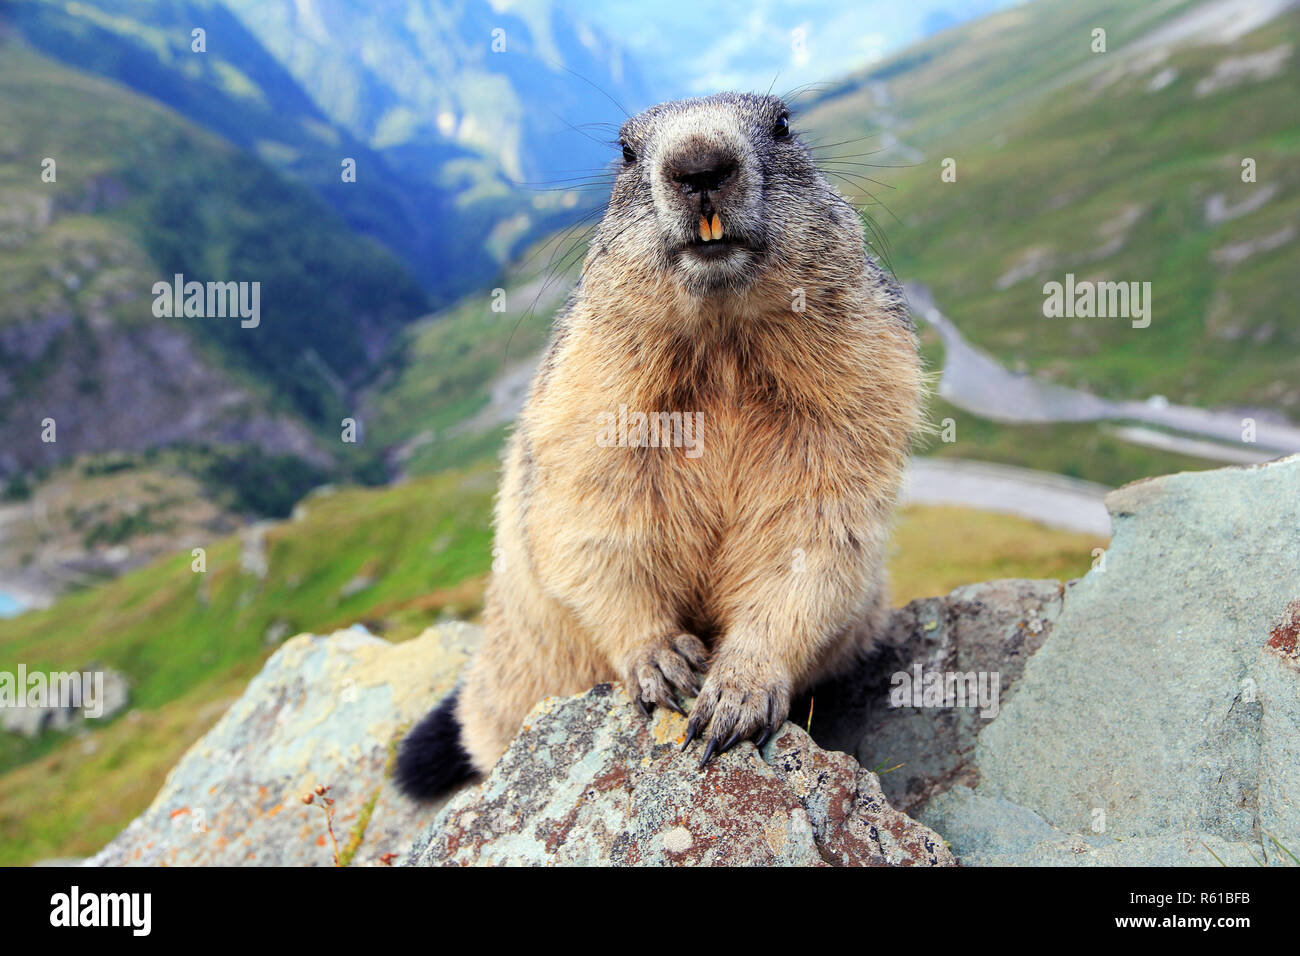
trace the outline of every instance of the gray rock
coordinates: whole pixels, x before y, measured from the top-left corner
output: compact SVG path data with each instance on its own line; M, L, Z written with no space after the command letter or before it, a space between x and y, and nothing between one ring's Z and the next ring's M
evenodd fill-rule
M883 789L890 802L908 813L955 784L975 785L977 776L974 764L975 743L980 731L990 723L992 712L985 716L978 707L893 706L890 696L895 675L913 676L919 666L924 674L990 674L989 687L998 687L997 709L1010 700L1028 658L1050 637L1061 608L1063 587L1059 581L1002 580L959 588L946 597L919 599L893 613L879 650L843 678L815 689L810 700L812 735L820 746L853 754L863 766L880 773ZM799 710L792 719L804 724L807 711Z
M331 787L334 835L345 859L357 864L387 863L401 853L440 807L418 804L400 795L388 779L388 766L399 735L451 689L479 639L478 629L461 623L433 628L411 641L395 645L355 628L326 638L302 634L285 643L216 725L182 757L149 808L89 863L93 865L331 865L335 855L320 797L307 806L301 798L319 785Z
M921 818L941 833L951 834L951 848L965 866L1194 866L1257 865L1263 861L1259 849L1240 842L1229 842L1209 833L1185 831L1120 841L1096 834L1069 834L1051 826L1033 811L997 797L982 796L966 787L959 786L930 800Z
M1060 852L1025 844L1039 830L1024 823L1029 811L1075 844L1090 833L1117 841L1079 855L1075 862L1206 863L1289 862L1274 838L1294 853L1300 842L1297 784L1300 779L1300 669L1295 665L1296 601L1300 593L1300 455L1262 466L1173 475L1132 484L1107 497L1116 530L1104 564L1068 589L1051 638L1029 660L1001 714L979 733L968 782L985 802L953 799L920 809L919 816L940 828L964 862L1059 862ZM1006 817L995 826L990 820L997 810ZM1006 837L1019 825L1022 838Z
M680 753L686 720L661 709L649 723L639 716L619 686L605 684L574 698L547 698L528 716L523 729L483 784L458 795L413 845L407 863L417 865L952 865L954 859L938 835L888 805L876 777L845 754L823 751L802 731L788 722L762 752L744 742L700 771L697 751Z

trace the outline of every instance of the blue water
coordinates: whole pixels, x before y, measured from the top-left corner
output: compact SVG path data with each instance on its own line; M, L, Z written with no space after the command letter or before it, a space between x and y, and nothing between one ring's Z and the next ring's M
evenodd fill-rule
M21 613L25 608L19 601L10 595L4 592L0 592L0 618L11 617Z

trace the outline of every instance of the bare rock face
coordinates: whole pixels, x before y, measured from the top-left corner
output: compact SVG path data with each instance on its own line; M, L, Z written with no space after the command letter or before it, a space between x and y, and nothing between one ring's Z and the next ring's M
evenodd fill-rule
M747 742L698 770L699 748L680 753L686 720L661 710L647 723L618 686L605 684L574 698L548 698L536 708L500 762L483 784L460 793L415 843L406 862L412 865L953 865L953 857L937 834L888 805L876 776L847 755L822 751L803 731L789 723L760 751Z
M47 417L57 421L57 442L42 441L40 429L7 427L0 451L0 476L58 464L84 452L135 451L182 442L249 443L272 453L290 453L316 465L329 466L332 457L304 424L289 415L266 411L265 403L207 357L197 341L184 330L153 323L136 327L90 319L80 322L69 310L0 325L0 408L6 422L41 421ZM40 369L39 377L10 389L10 372L32 374L29 369ZM86 402L85 382L95 383L94 402ZM149 302L141 302L142 314L149 315Z
M477 628L448 623L410 641L396 645L355 628L326 637L299 635L284 644L220 721L175 766L151 806L88 863L92 865L263 865L270 866L333 865L337 843L341 863L382 864L394 861L440 807L416 803L399 794L389 779L390 756L401 733L449 691L479 640ZM321 797L314 795L310 806L301 799L318 786L329 786L332 819L328 821Z
M1067 589L1050 638L1029 660L997 717L980 731L970 763L974 776L915 810L918 817L941 831L965 864L1127 863L1131 865L1291 863L1300 844L1300 673L1296 649L1300 615L1300 455L1262 465L1165 476L1127 485L1106 498L1116 532L1102 563Z
M960 587L946 596L916 600L894 611L876 652L843 677L816 688L791 718L807 725L820 747L852 753L863 766L880 769L884 793L894 805L909 813L954 785L974 786L978 779L974 753L978 737L1013 697L1027 661L1051 637L1067 589L1059 581L1008 579ZM963 700L939 706L925 700L925 682L933 675L960 678L962 690L976 689ZM922 706L913 706L918 695Z

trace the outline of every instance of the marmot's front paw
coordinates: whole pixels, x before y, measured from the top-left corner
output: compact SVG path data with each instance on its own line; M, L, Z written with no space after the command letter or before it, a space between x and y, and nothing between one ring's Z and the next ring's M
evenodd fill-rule
M755 738L756 746L762 747L787 718L790 704L789 683L771 672L767 665L750 661L719 661L714 664L696 700L687 727L683 751L701 730L707 727L704 753L699 766L704 767L715 754L724 752L743 739Z
M629 693L644 716L649 716L647 705L659 705L680 714L684 713L676 699L674 690L686 696L693 696L700 692L700 682L696 672L704 673L708 660L707 648L699 639L690 634L683 632L661 638L639 649L625 671L625 682Z

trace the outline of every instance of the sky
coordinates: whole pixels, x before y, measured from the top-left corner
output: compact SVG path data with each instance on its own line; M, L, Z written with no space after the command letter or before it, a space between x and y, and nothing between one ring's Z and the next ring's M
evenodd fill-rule
M938 31L1021 1L1011 0L815 0L572 0L568 7L596 25L626 48L655 86L668 87L674 95L696 95L727 89L786 92L801 85L836 79Z

